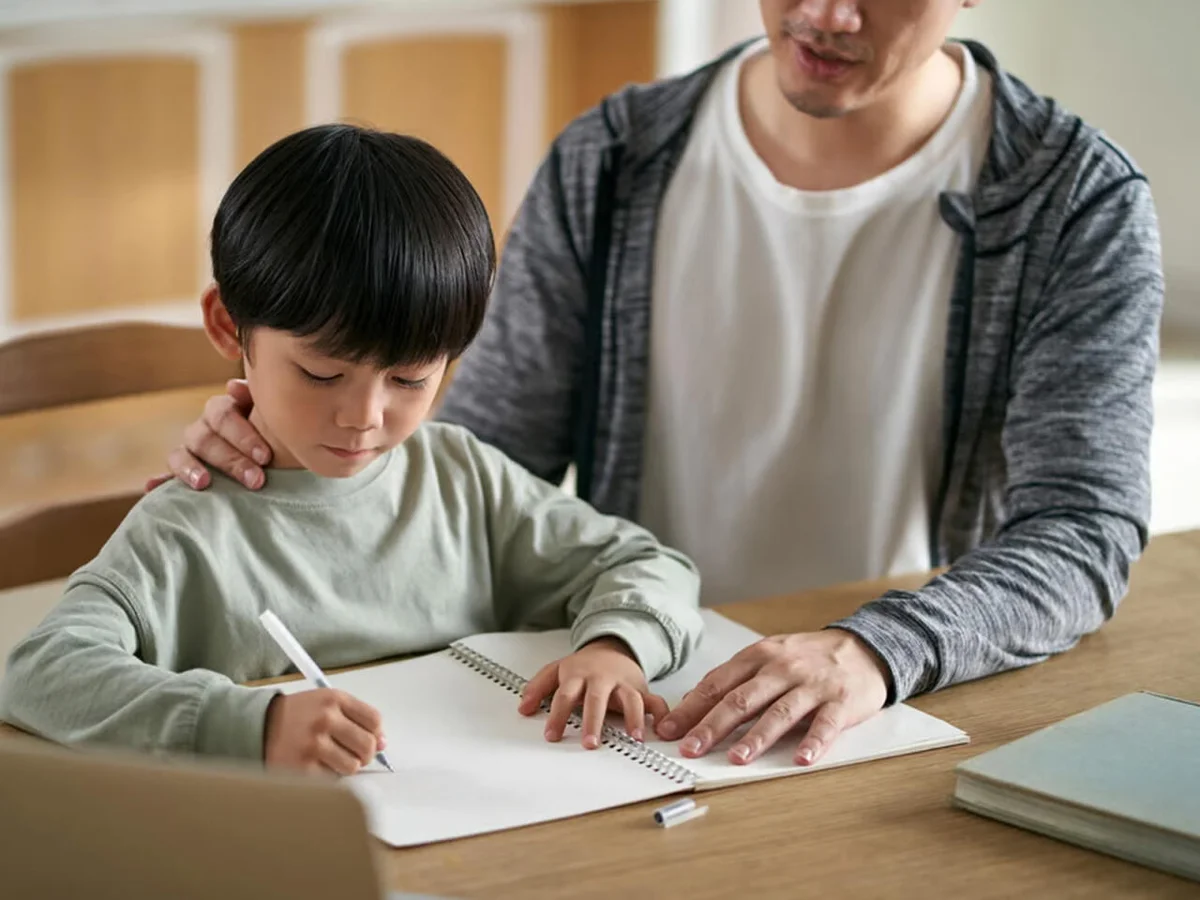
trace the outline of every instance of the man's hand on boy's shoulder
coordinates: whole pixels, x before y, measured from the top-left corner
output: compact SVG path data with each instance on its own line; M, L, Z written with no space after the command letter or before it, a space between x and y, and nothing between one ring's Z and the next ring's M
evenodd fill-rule
M264 761L268 767L314 772L331 772L338 775L352 775L373 759L376 753L384 749L382 717L375 708L337 689L318 689L289 695L279 694L272 699L267 711L264 735Z
M265 482L263 467L271 461L270 448L248 419L253 403L247 383L239 378L226 383L226 394L210 397L201 416L184 430L184 444L172 451L167 459L170 473L150 479L146 485L147 492L173 478L196 490L202 490L211 484L211 476L201 460L251 489L259 489Z
M606 713L611 709L623 713L627 732L638 741L644 737L646 713L651 714L657 723L669 712L665 699L651 693L643 670L626 644L615 637L604 637L590 642L574 653L542 668L527 684L518 711L526 716L536 714L544 698L554 695L545 730L546 740L557 741L562 739L570 714L582 704L581 740L585 748L594 749L600 746L601 732Z

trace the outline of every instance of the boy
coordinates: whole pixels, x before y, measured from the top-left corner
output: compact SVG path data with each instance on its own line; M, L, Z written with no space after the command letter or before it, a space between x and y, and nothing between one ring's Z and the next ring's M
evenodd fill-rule
M264 150L231 184L214 219L211 253L215 283L201 299L207 335L220 353L242 361L257 401L253 419L274 453L267 487L257 496L223 480L203 494L169 483L143 498L95 560L71 576L61 604L12 652L0 700L0 718L60 742L115 742L146 750L223 755L261 760L268 766L351 774L385 747L378 711L335 689L285 695L238 684L287 672L290 664L257 621L263 609L274 609L321 666L332 668L393 655L433 650L471 632L571 626L574 651L533 678L518 708L529 715L553 692L546 738L561 739L571 709L583 704L583 744L594 749L606 708L622 709L629 732L640 736L647 712L661 718L666 703L649 693L646 681L674 670L686 660L699 635L698 578L690 562L632 524L603 515L534 477L460 428L423 422L450 361L466 349L480 327L495 266L494 241L483 205L465 177L448 159L420 140L334 124L301 131Z

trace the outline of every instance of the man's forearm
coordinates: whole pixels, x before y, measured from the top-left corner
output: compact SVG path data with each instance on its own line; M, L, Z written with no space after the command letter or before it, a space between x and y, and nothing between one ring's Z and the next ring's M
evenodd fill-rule
M888 702L900 702L910 696L1042 661L1075 645L1081 637L1098 629L1113 613L1125 593L1130 567L1144 547L1144 532L1137 524L1121 516L1094 512L1058 512L1023 521L1001 532L995 539L963 557L950 570L916 592L892 591L832 626L855 632L883 658L891 673L894 691Z

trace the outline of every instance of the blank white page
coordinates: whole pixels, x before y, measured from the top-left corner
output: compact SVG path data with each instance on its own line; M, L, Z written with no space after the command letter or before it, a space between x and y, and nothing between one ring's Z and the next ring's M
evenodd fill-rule
M698 789L708 789L743 782L805 773L871 760L966 742L967 734L956 727L905 704L899 704L844 732L816 765L798 766L793 756L804 728L782 739L774 748L752 763L743 766L729 761L727 751L752 723L741 728L699 760L683 757L677 750L678 742L664 742L647 732L646 744L696 774ZM672 708L710 671L723 663L741 649L761 639L761 635L707 608L700 610L706 627L700 647L682 670L651 683L651 690L663 696ZM533 634L486 634L463 639L462 643L525 678L531 677L543 664L570 652L568 632L560 630ZM609 716L609 722L623 731L620 716Z
M543 822L663 796L684 788L606 749L583 750L576 732L560 743L549 743L543 738L544 716L528 718L517 713L518 697L443 651L428 656L329 676L330 683L377 708L383 716L388 758L397 771L392 775L375 763L344 781L365 805L372 833L393 847L416 845ZM289 693L310 688L305 681L283 686Z

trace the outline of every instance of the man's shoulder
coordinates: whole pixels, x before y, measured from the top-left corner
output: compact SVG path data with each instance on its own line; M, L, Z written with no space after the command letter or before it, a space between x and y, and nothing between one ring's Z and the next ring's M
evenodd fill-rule
M556 138L554 148L560 155L595 154L614 144L623 145L631 160L640 160L652 155L690 122L692 115L719 69L738 54L745 45L738 45L702 66L686 73L640 83L631 83L612 93L574 119Z
M1061 206L1086 201L1094 192L1127 181L1145 181L1145 175L1133 157L1108 134L1049 95L1045 95L1013 73L1004 69L988 48L978 42L965 41L978 63L991 72L993 83L993 138L982 186L996 194L1035 199L1041 208L1051 193ZM1011 207L1011 201L999 198L996 205Z

